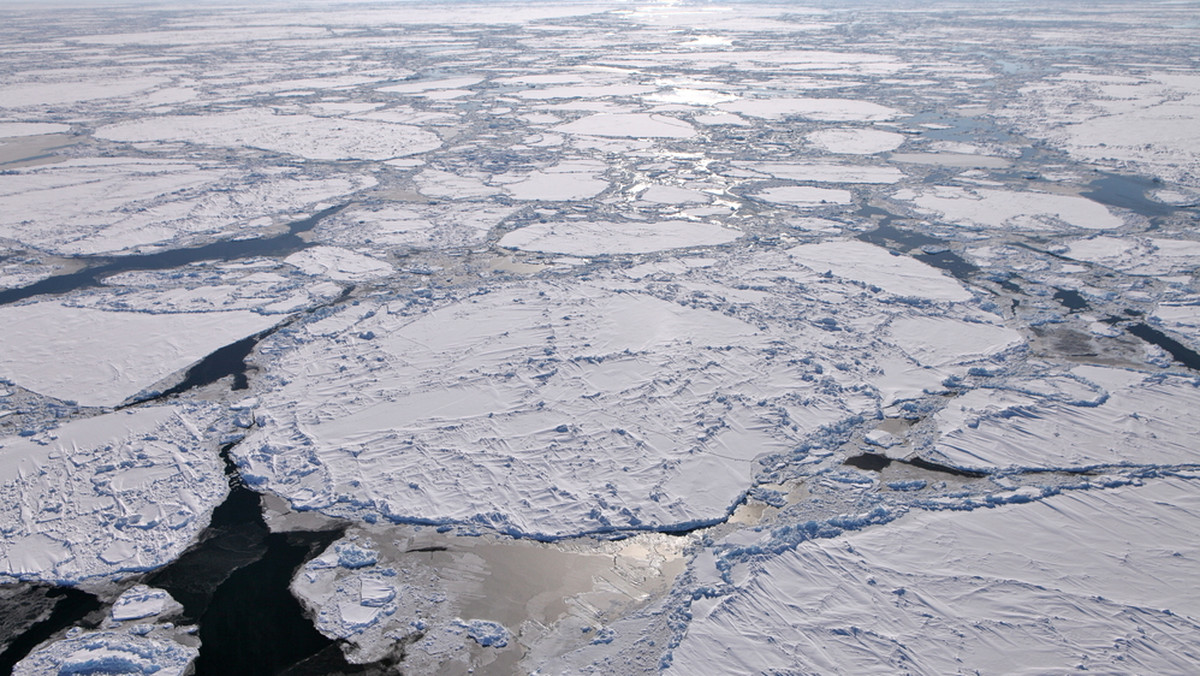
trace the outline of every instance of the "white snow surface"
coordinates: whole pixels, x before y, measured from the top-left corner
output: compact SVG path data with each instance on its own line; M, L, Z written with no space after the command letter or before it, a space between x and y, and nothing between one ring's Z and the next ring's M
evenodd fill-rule
M208 523L212 509L224 499L229 490L210 428L215 412L201 407L149 406L70 422L30 437L0 438L0 521L7 525L0 533L0 579L36 580L63 583L156 569L177 557Z
M522 250L583 256L592 256L623 253L630 254L662 251L671 249L725 244L737 239L743 234L739 231L710 223L682 221L651 222L627 220L614 222L570 221L529 225L505 234L497 243L502 247Z
M68 305L61 301L45 301L26 305L0 307L0 376L44 395L73 401L86 406L115 406L226 345L269 328L279 321L278 317L249 311L161 314L126 311L107 311Z
M150 587L142 584L138 584L123 592L111 608L110 615L111 619L118 622L125 622L172 615L182 611L182 606L165 590Z
M734 165L747 169L768 174L777 178L789 180L824 183L877 184L892 184L904 179L904 173L898 169L889 166L842 164L822 162L759 162L737 161Z
M1188 673L1198 658L1200 595L1195 586L1179 583L1200 576L1200 548L1192 534L1200 525L1200 501L1189 480L1162 478L1138 487L1068 492L1031 504L1016 504L970 512L915 512L900 521L827 539L811 540L757 565L730 593L702 605L693 601L693 618L667 674L705 673L714 663L738 673L1059 673L1081 669L1109 673Z
M770 188L753 194L755 198L770 202L785 204L801 207L815 207L825 205L833 205L848 204L853 201L853 193L847 190L804 186L783 186Z
M0 139L7 138L59 133L65 133L70 131L70 125L58 123L36 122L0 122Z
M113 141L136 142L150 141L175 142L179 141L205 145L255 148L317 160L338 160L357 159L382 160L419 154L441 147L441 140L433 133L414 126L365 120L322 118L299 114L282 115L259 109L245 109L230 112L201 115L153 117L101 127L94 132L97 137Z

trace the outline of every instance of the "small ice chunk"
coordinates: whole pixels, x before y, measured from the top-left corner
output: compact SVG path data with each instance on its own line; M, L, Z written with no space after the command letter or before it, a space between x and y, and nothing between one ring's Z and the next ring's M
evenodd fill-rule
M469 637L476 641L480 646L502 648L507 646L509 639L509 633L505 627L495 622L475 619L460 622L460 626L465 629Z
M166 591L139 584L124 592L113 605L110 613L113 620L120 622L136 620L172 614L182 610L182 606L172 598L170 594Z

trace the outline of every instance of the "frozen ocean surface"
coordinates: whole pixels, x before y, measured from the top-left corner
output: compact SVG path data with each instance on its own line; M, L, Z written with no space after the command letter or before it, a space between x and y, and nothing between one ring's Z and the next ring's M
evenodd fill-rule
M1200 235L1200 5L1191 0L1130 3L654 2L342 2L323 7L79 3L50 7L8 2L0 12L0 352L0 671L21 674L537 674L1192 673L1200 671L1200 550Z

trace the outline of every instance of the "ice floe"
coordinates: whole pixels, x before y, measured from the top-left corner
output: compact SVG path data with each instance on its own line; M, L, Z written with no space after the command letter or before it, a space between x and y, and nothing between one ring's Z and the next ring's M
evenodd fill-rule
M936 215L948 222L967 227L1030 230L1059 230L1068 227L1096 230L1116 229L1125 224L1125 219L1113 213L1103 205L1080 196L1044 192L1003 190L984 188L959 188L944 186L931 189L897 191L893 197L898 200L911 202L924 213Z
M1090 391L1077 398L1053 398L1021 386L1019 381L1009 387L974 390L948 403L936 417L939 436L929 450L940 462L969 469L1053 468L1060 467L1083 468L1101 465L1169 465L1196 464L1200 457L1192 442L1200 432L1200 424L1190 416L1179 416L1178 411L1200 404L1200 380L1177 376L1148 376L1136 372L1093 366L1079 366L1071 372L1074 377L1101 388L1102 397Z
M587 256L627 253L631 254L652 252L680 248L726 244L739 238L743 233L716 224L681 221L650 222L628 220L608 222L574 221L528 225L506 234L499 241L499 246L521 250Z
M375 184L367 175L318 178L291 171L277 172L269 176L241 176L229 166L141 159L97 158L17 170L6 176L0 192L11 204L0 215L0 237L7 237L43 251L67 255L128 252L140 248L179 244L223 232L243 232L242 227L271 225L273 221L255 222L261 218L293 213L319 201L344 196Z
M660 114L622 113L598 113L562 125L556 126L555 130L566 133L607 137L630 138L690 138L696 135L696 130L686 121Z
M1200 555L1189 534L1200 514L1190 480L1167 479L1109 491L1068 492L1033 504L1017 504L969 512L918 512L890 525L809 541L757 565L730 594L692 602L693 619L681 644L672 651L669 673L696 673L715 663L746 672L789 670L834 673L1001 671L1132 670L1158 673L1188 671L1198 658L1193 647L1200 633L1196 620L1200 607L1194 590L1175 581L1195 576Z
M932 300L961 301L969 299L972 295L962 284L937 269L908 257L894 254L883 248L862 242L844 240L794 247L787 252L795 261L819 272L829 271L837 275L875 286L897 295L909 295Z
M193 663L199 655L198 647L184 645L174 640L135 635L119 631L86 632L52 643L38 650L20 662L14 669L13 676L39 676L46 674L98 675L103 674L155 674L161 676L185 676L192 672Z
M413 155L433 150L442 144L435 134L415 126L363 120L323 118L297 114L283 115L260 109L247 109L210 115L165 116L120 123L96 129L95 136L113 141L134 142L156 141L163 142L181 141L195 144L254 148L311 159L334 161L360 159L381 160Z
M772 99L746 99L717 105L720 109L739 114L762 118L773 119L796 117L820 121L854 121L867 122L892 120L902 116L901 112L893 108L871 102L845 99L811 98L776 98Z
M869 155L894 150L904 143L905 139L904 135L883 130L864 128L853 128L839 129L835 128L815 131L806 135L806 140L815 146L831 153L844 154Z
M55 300L31 304L0 307L0 375L39 393L88 406L115 406L225 345L272 327L280 318L249 311L157 314L129 311L109 311L71 306Z
M152 570L176 558L208 523L210 512L228 494L222 463L216 452L213 427L218 419L212 410L200 407L150 406L81 419L32 435L0 439L0 506L6 526L0 534L0 578L68 583Z

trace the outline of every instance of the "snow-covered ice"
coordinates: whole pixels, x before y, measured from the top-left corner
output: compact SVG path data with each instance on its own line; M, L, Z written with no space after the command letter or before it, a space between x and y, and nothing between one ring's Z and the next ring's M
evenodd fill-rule
M362 120L321 118L304 115L282 115L263 110L248 109L211 115L165 116L102 127L95 132L98 137L114 141L133 142L155 141L164 142L180 141L198 144L255 148L317 160L385 159L409 156L433 150L442 144L435 134L414 126Z
M218 419L209 407L155 406L105 414L69 422L31 436L14 436L0 440L0 506L6 526L0 533L0 579L71 582L150 570L172 561L208 523L210 512L229 493L212 428Z
M797 262L819 272L829 271L837 275L875 286L897 295L908 295L942 301L962 301L970 298L971 294L962 284L937 269L908 257L894 254L878 246L851 240L841 240L794 247L788 253Z
M203 358L216 349L269 328L279 322L279 317L244 310L153 314L143 312L99 310L73 306L60 301L44 301L38 303L0 307L0 376L42 394L88 406L115 406Z
M158 676L185 676L192 672L193 663L199 655L198 648L167 639L133 635L118 631L86 632L57 642L42 648L20 662L13 671L14 676L41 676L45 674L82 675L123 674L154 674Z
M651 138L690 138L696 135L695 129L688 122L670 116L658 114L624 113L598 113L555 127L557 131L566 133L610 137Z
M1067 227L1100 230L1120 228L1126 221L1103 205L1080 196L1058 194L1045 192L940 187L930 190L900 190L893 197L898 200L910 201L923 212L937 215L949 222L968 227L1026 230L1055 230Z
M1191 480L1162 479L1137 487L1066 493L1032 504L1017 504L971 512L917 512L891 525L808 542L759 564L727 595L693 604L694 617L681 644L673 650L670 673L698 673L715 663L754 673L787 670L830 673L880 673L905 670L920 673L1086 670L1182 674L1194 666L1200 604L1193 587L1163 581L1192 579L1198 572L1200 554L1191 535L1200 513Z
M831 153L842 154L869 155L894 150L904 143L905 137L901 134L872 128L847 128L843 129L827 129L815 131L806 135L806 140L815 146Z
M681 221L649 222L627 220L611 222L573 221L528 225L506 234L499 241L499 246L521 250L587 256L646 253L672 249L725 244L739 238L743 233L716 224Z

